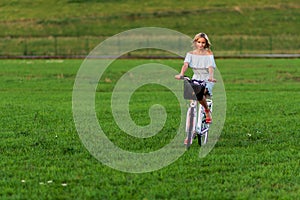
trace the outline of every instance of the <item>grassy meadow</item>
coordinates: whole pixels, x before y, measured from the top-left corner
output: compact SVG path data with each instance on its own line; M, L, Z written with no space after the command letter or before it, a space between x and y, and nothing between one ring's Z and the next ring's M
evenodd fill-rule
M88 35L101 36L110 36L129 29L147 26L156 26L160 25L163 27L177 30L187 34L194 35L200 29L216 35L255 35L259 36L270 35L283 35L288 33L291 35L297 35L299 20L299 2L295 0L283 1L275 1L267 0L246 2L241 0L227 1L218 0L195 3L191 0L174 2L169 0L163 1L154 0L149 2L141 2L137 3L133 0L106 1L98 0L83 1L79 0L47 1L43 0L31 1L27 0L19 1L2 0L0 5L1 7L0 17L1 21L1 36L38 36L45 37L58 35L63 36L84 36Z
M87 55L90 50L106 38L126 30L143 27L161 27L175 30L192 37L199 32L206 32L211 38L215 54L220 56L227 55L237 55L267 53L281 53L299 54L300 45L299 36L300 18L298 0L281 1L277 0L247 1L238 0L228 1L220 0L195 2L191 0L182 0L174 2L170 0L160 1L156 0L140 2L133 0L121 0L115 1L91 0L87 1L77 0L50 1L40 0L33 1L25 0L20 1L2 0L0 4L0 55L5 56L35 55L40 56L64 56Z
M199 158L199 146L193 144L190 150L169 166L153 172L136 174L121 172L103 165L92 156L82 144L76 131L72 114L72 90L76 74L83 60L0 60L1 107L0 112L0 146L1 158L0 199L7 199L208 199L299 199L300 187L299 149L300 81L300 59L217 59L216 61L225 85L227 101L227 112L225 124L219 140L213 150L204 158ZM117 60L105 73L101 78L95 99L107 101L107 105L96 105L96 113L108 137L119 146L130 151L148 152L163 146L174 137L178 124L177 113L178 105L171 93L164 89L147 87L137 91L132 97L131 113L133 118L143 125L149 123L148 113L149 105L155 102L164 105L168 114L166 125L160 133L143 141L119 134L110 111L110 92L122 74L134 66L152 62L165 64L179 70L183 60Z
M300 89L300 59L222 59L220 57L261 54L300 54L300 42L299 31L300 23L299 0L281 1L277 0L247 1L238 0L228 1L220 0L196 2L191 0L138 1L132 0L55 0L51 1L41 0L0 0L0 58L20 56L85 56L97 45L105 39L126 30L143 27L159 27L172 29L192 37L199 32L206 32L210 37L218 68L221 73L225 85L227 104L226 121L219 139L212 151L205 158L199 158L200 147L196 143L177 160L171 164L159 170L146 173L126 173L108 167L92 156L82 143L75 127L72 110L72 92L76 75L83 60L75 59L0 59L0 66L0 199L214 199L299 199L300 189L300 151L299 147ZM158 63L170 66L179 71L182 63L182 59L117 59L105 72L98 83L95 108L97 118L107 137L117 146L128 151L146 153L162 148L173 139L179 125L179 113L178 102L171 91L157 85L146 85L136 91L130 98L130 113L133 120L139 125L144 126L150 123L149 108L154 104L163 105L168 115L164 128L156 135L145 139L135 138L121 131L114 120L110 106L112 90L124 73L136 66L148 63ZM182 132L182 142L185 136Z

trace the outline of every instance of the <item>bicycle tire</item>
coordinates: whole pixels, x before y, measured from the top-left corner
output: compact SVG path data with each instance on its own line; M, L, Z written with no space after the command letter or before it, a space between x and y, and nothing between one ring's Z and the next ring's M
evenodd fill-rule
M205 145L208 141L208 136L209 130L205 131L205 132L202 136L202 144Z
M201 134L200 134L198 139L198 143L200 146L205 145L208 141L208 137L210 126L211 125L205 122L205 119L206 117L204 112L204 120L202 124L203 126L201 128ZM213 101L210 99L208 103L208 105L210 109L210 110L212 113Z
M201 146L206 144L208 140L208 137L209 129L208 129L204 131L199 134L198 135L198 144Z
M201 138L202 137L200 132L199 134L198 132L197 136L198 144L200 147L202 145Z
M198 115L197 124L197 137L199 146L201 146L201 134L203 127L203 126L205 122L203 120L204 115L203 114L203 110L202 112L203 108L202 105L199 105Z
M187 141L186 148L189 149L192 143L193 138L194 122L194 109L196 108L192 107L190 109L189 117L188 121L189 119L189 125L187 133L188 140Z
M208 140L208 136L210 125L211 124L206 123L205 119L206 120L205 112L204 114L202 111L203 116L202 120L203 119L201 126L201 130L198 134L197 137L198 135L198 142L199 146L205 145L206 144Z

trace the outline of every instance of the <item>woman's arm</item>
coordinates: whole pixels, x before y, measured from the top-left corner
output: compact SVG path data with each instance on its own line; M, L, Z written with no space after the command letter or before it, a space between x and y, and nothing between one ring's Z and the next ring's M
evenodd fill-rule
M208 81L212 82L216 82L216 79L214 79L214 69L212 66L208 68L209 74L209 76Z
M183 66L182 66L180 74L176 75L175 76L176 79L181 79L182 76L184 76L185 72L186 71L188 67L188 63L186 62L184 62Z

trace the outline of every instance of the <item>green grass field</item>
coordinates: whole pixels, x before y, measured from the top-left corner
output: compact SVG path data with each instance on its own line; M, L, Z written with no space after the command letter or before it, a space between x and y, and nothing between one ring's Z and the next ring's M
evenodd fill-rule
M204 158L199 158L199 146L193 144L190 150L169 166L153 172L136 174L121 172L110 168L97 161L82 144L76 131L72 114L72 90L76 74L81 64L82 60L26 60L0 60L1 107L0 112L0 149L1 155L0 170L0 199L7 199L207 199L298 199L300 191L299 144L300 92L300 80L299 59L217 59L216 61L225 85L227 100L227 112L225 125L219 140L213 150ZM109 105L111 90L122 74L134 66L151 62L164 64L179 70L183 60L117 60L111 68L101 77L96 97L108 103L96 106L98 117L102 116L101 123L110 139L122 148L133 151L148 152L163 146L172 138L178 126L177 111L177 104L168 90L150 87L139 90L132 96L132 116L141 126L149 123L148 113L149 105L155 102L165 106L169 116L166 125L158 135L146 140L141 140L119 134L112 117Z
M174 29L184 33L194 35L197 28L203 29L216 35L255 35L259 36L270 35L283 35L287 33L291 35L297 35L299 20L299 2L295 0L283 1L273 1L269 0L245 2L240 0L228 1L219 0L202 2L197 4L191 0L184 1L182 0L176 2L168 0L164 1L154 0L150 2L145 2L137 3L133 0L110 1L96 0L84 1L78 0L52 1L38 0L33 2L28 0L21 1L23 2L4 0L1 3L1 10L0 14L1 22L1 36L45 36L45 37L57 35L64 36L84 36L88 35L101 36L110 36L125 30L139 27L160 25L166 28Z
M217 59L216 61L225 85L227 102L226 122L219 139L212 151L205 158L199 158L200 148L196 143L177 160L164 168L146 173L126 173L111 168L101 163L85 148L76 130L72 110L72 92L76 74L83 60L76 59L72 60L30 59L0 60L0 150L1 154L0 169L0 199L193 199L299 199L300 189L300 155L299 140L300 59L264 59ZM192 37L198 32L206 32L210 37L216 57L252 54L299 54L300 45L299 29L299 0L281 1L277 0L247 1L236 0L230 1L219 0L200 2L189 0L172 1L168 0L160 1L156 0L140 2L133 0L74 0L54 1L38 0L34 1L0 0L0 56L67 56L86 55L97 45L106 38L127 30L143 27L159 27L172 29ZM147 63L158 63L170 66L179 71L183 60L171 59L152 60L132 59L119 59L103 74L96 89L96 114L100 124L109 139L117 146L127 151L147 153L160 149L169 143L174 137L178 129L180 116L178 102L171 91L157 85L146 85L136 91L130 99L130 114L136 124L144 126L150 123L148 112L151 105L160 103L169 115L162 130L151 138L141 139L130 136L118 127L112 115L111 104L112 90L122 75L133 67ZM182 142L185 136L182 132Z
M266 53L281 53L299 54L300 45L299 36L300 18L299 11L299 0L282 1L277 0L247 1L238 0L228 1L220 0L196 2L192 0L178 1L165 0L163 1L155 0L137 3L133 0L116 0L112 1L94 0L85 1L79 0L50 1L42 0L31 1L27 0L18 1L2 0L0 4L0 55L6 56L35 55L41 56L87 55L90 50L106 38L127 30L143 27L160 27L175 30L192 37L199 32L206 32L211 38L216 55L232 55Z

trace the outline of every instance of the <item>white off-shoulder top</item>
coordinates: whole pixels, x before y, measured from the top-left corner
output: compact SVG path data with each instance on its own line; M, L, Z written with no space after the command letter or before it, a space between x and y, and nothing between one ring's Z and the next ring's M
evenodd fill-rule
M213 55L201 55L197 54L187 53L185 58L184 61L188 63L189 67L193 70L194 74L192 78L198 80L205 80L207 81L209 77L209 73L208 68L211 67L216 68L215 60Z

